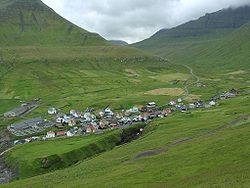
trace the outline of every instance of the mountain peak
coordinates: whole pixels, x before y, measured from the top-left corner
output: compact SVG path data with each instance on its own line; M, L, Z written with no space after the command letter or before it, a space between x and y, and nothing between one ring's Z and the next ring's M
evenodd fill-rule
M105 40L97 34L88 32L66 20L60 16L54 11L46 5L40 0L0 0L0 45L57 45L76 45L80 46L85 45L97 45L106 44Z
M33 10L40 7L41 8L45 9L48 8L41 0L0 0L0 8L18 8L22 9L24 8L29 9L33 9Z

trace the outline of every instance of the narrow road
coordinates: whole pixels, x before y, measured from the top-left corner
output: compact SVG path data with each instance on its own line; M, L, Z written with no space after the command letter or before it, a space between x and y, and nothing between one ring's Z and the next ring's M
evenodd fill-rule
M197 85L200 81L200 78L196 75L194 74L193 70L190 66L186 65L182 65L189 70L190 74L194 77L196 81L195 82ZM185 92L184 97L188 97L190 93L189 91L188 84L189 80L186 80L184 83L184 88Z
M13 148L10 148L6 150L1 153L0 152L0 157L1 157L6 153L12 149Z
M196 84L200 82L200 78L196 75L194 74L193 70L190 66L186 65L183 66L185 67L189 70L191 75L196 79Z

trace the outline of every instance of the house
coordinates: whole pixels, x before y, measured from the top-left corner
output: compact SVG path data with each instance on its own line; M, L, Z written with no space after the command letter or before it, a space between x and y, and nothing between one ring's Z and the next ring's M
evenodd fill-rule
M230 92L226 92L228 93L224 93L226 94L224 95L226 99L235 97L237 95L235 94Z
M216 104L216 102L212 100L212 101L209 102L210 107L211 106L215 106Z
M139 113L139 109L136 107L134 107L126 111L126 113Z
M170 101L169 104L171 106L175 106L176 105L176 101Z
M14 141L14 145L25 144L26 142L24 139L22 140L16 140Z
M48 139L53 138L55 138L56 134L55 132L49 131L51 132L47 132L46 138Z
M70 110L70 115L71 115L75 118L80 118L81 116L81 112L78 110Z
M56 136L65 136L67 134L66 131L58 131L60 132L56 132Z
M226 98L226 96L224 95L220 95L220 100L225 100Z
M67 125L72 118L70 115L64 115L63 118L63 123L67 123Z
M72 129L68 130L66 134L67 134L68 137L71 137L75 135L76 134L76 130L75 129Z
M100 115L103 115L101 117L111 118L114 114L114 112L109 108L105 108L103 112L100 113Z
M110 123L110 127L113 129L117 128L118 126L118 121L114 120Z
M140 115L141 117L141 121L145 122L146 121L149 119L150 114L147 112L145 112Z
M99 123L99 129L104 129L108 127L109 123L109 122L105 120L101 120Z
M56 122L57 123L63 123L64 120L63 117L57 117Z
M178 98L177 102L180 103L184 102L183 101L183 99L182 98Z
M48 114L50 115L54 115L57 114L57 110L53 107L50 107L48 110Z
M161 113L161 115L165 116L165 117L169 115L170 113L171 115L171 109L164 109Z
M204 108L205 107L205 103L202 101L197 101L194 103L196 108Z
M97 132L98 129L96 124L94 123L90 123L87 127L86 132L89 133L93 133Z
M28 138L24 139L25 141L25 143L30 143L32 140L32 138Z
M150 102L147 104L147 108L155 108L156 107L156 103L154 102Z
M84 113L83 117L86 121L90 122L94 120L96 120L96 116L95 115L88 112L86 113Z
M76 120L75 119L71 119L68 121L68 125L72 127L76 125Z
M195 107L196 107L194 103L190 103L192 104L189 104L189 109L195 109Z
M184 113L187 111L187 107L184 105L182 106L181 107L181 112Z

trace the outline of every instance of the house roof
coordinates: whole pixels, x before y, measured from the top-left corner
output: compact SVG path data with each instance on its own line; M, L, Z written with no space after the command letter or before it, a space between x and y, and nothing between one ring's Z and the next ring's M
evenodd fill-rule
M55 133L57 134L55 135L65 135L66 133L66 131L60 131Z

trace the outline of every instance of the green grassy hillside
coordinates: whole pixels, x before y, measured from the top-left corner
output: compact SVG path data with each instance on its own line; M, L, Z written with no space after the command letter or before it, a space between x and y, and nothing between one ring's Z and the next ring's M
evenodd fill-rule
M176 114L166 119L158 120L148 125L152 131L139 139L127 145L121 146L69 168L44 175L11 183L1 187L98 187L215 187L249 187L250 183L249 162L248 154L250 149L249 144L250 119L249 109L249 105L250 100L249 95L243 95L232 100L222 102L220 107L208 110L197 111L187 114Z
M152 52L169 59L170 61L183 64L189 64L193 66L198 66L202 69L207 71L207 68L212 66L212 70L216 69L221 70L249 68L248 62L249 55L248 50L249 52L249 24L247 24L250 20L250 6L242 7L235 9L226 9L215 13L209 14L197 20L189 22L172 29L167 30L163 30L146 40L133 45L134 46Z
M39 0L0 0L0 46L11 46L38 45L67 46L102 45L106 45L106 41L97 34L91 33L84 30L67 21L61 17L48 7Z
M250 46L250 41L248 40L250 36L249 32L250 30L250 23L247 23L237 30L228 36L218 41L196 44L190 43L187 47L181 48L172 49L172 53L168 56L170 60L179 63L184 63L199 67L201 69L208 70L209 66L214 68L209 70L217 72L220 70L221 72L233 70L242 70L249 71L249 64L250 56L249 52Z

